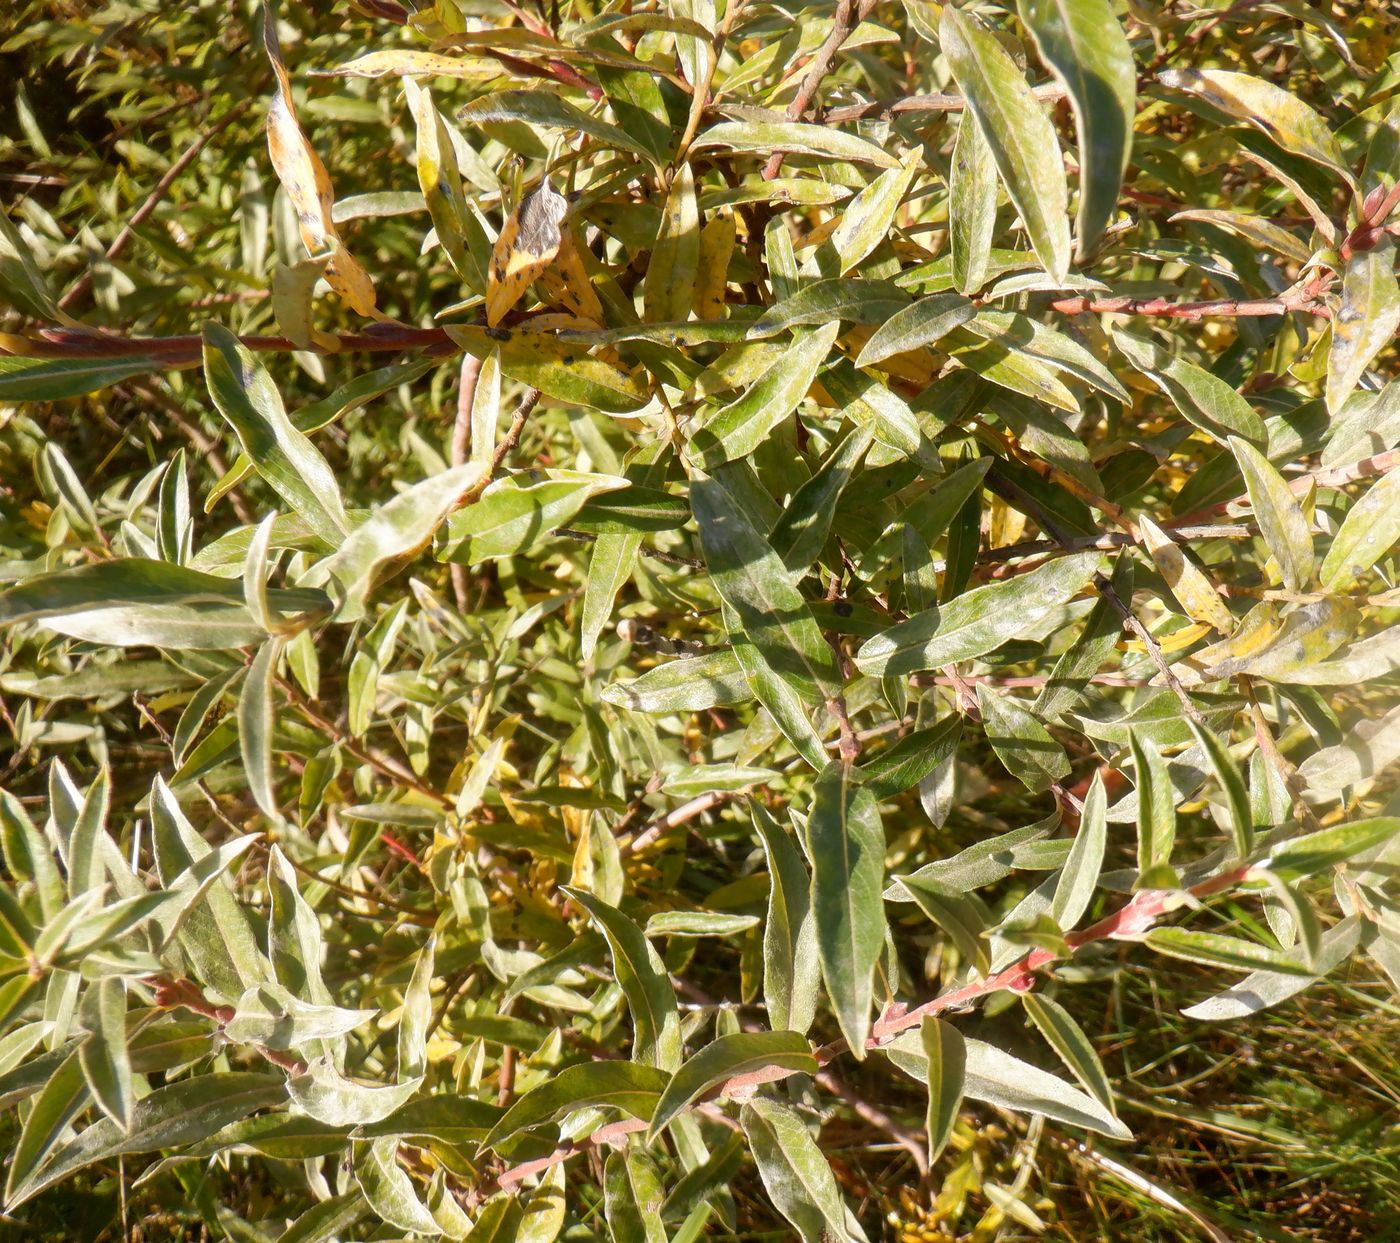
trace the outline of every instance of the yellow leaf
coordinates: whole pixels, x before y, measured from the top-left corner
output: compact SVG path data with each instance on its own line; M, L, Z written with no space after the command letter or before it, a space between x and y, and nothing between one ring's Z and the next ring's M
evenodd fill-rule
M725 292L730 262L734 251L736 238L736 223L732 210L725 206L701 230L699 258L692 305L698 320L718 319L723 315L725 307Z
M1165 532L1150 519L1144 516L1139 519L1142 541L1154 563L1183 609L1196 621L1208 624L1225 636L1234 630L1235 620L1207 576L1191 562Z
M267 127L269 153L276 175L296 211L302 240L311 258L326 256L325 280L350 308L359 314L379 319L385 318L376 311L376 294L370 277L345 247L332 218L334 195L331 181L322 161L301 130L296 114L288 73L282 59L271 8L264 13L264 39L266 51L278 82L268 110Z
M566 223L561 230L560 244L554 263L542 273L538 279L546 301L563 307L594 328L602 328L606 321L602 303L590 280L578 247L575 230L571 223Z
M506 221L493 249L489 268L486 308L488 326L495 327L522 297L530 285L551 266L560 250L562 238L561 225L567 211L567 202L545 179L537 189L525 197Z

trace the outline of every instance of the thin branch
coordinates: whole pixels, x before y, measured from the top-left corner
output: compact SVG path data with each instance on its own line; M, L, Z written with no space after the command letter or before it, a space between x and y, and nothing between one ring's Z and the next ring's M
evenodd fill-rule
M1049 308L1062 314L1075 315L1088 313L1137 315L1197 321L1208 318L1241 318L1279 316L1295 312L1326 318L1332 314L1327 304L1318 297L1300 296L1250 300L1220 299L1190 302L1161 298L1137 298L1125 296L1093 297L1079 295L1051 300Z
M1117 612L1124 623L1144 645L1163 679L1177 697L1186 716L1195 723L1205 726L1204 718L1166 661L1160 645L1104 575L1096 573L1094 577L1094 586Z
M842 45L854 29L874 5L874 0L839 0L832 29L814 56L796 95L786 111L789 121L799 121L809 107L824 78L830 70ZM779 175L785 155L779 152L771 156L762 173L763 180L772 180Z
M692 799L648 824L629 841L619 846L620 854L624 856L638 853L651 847L669 831L694 819L742 793L741 789L730 791L712 791Z
M823 123L835 125L851 121L874 118L883 119L902 114L961 112L966 109L966 98L958 94L933 93L906 96L891 100L844 106L826 110L818 117ZM1053 102L1066 97L1066 90L1058 85L1044 85L1033 89L1034 97L1043 102Z

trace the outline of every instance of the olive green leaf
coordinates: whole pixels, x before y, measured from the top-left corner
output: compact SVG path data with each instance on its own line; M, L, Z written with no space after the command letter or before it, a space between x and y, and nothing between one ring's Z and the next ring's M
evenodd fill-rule
M1012 58L990 33L952 5L945 5L940 25L942 50L992 153L1001 178L1025 225L1037 257L1053 279L1062 280L1068 271L1071 244L1068 216L1068 193L1061 154L1054 128Z

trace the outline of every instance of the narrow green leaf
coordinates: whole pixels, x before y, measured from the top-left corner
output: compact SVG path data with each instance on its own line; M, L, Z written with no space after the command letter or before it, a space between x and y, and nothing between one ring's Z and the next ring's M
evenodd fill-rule
M646 146L618 127L582 111L552 91L519 89L503 91L481 97L462 107L457 113L459 119L473 125L482 125L500 122L519 122L528 126L584 134L615 150L630 152L650 159Z
M79 1015L88 1033L79 1048L79 1060L89 1088L102 1111L124 1131L129 1129L135 1102L135 1091L128 1049L126 1027L127 989L124 979L109 977L89 985L80 1004Z
M404 999L399 1021L398 1044L398 1077L400 1082L423 1077L427 1072L427 1041L433 1010L431 988L434 977L436 938L430 936L418 954Z
M1064 1007L1050 998L1038 993L1026 993L1021 996L1022 1004L1035 1025L1078 1081L1109 1111L1113 1110L1112 1091L1101 1061L1089 1038Z
M1113 216L1131 151L1135 104L1136 71L1131 47L1108 0L1018 0L1019 15L1034 39L1039 55L1068 91L1075 116L1079 146L1080 194L1077 217L1078 255L1081 259L1093 250Z
M815 935L810 895L811 881L795 844L758 801L752 800L750 805L754 826L762 841L767 861L770 885L763 943L764 957L763 990L769 1021L776 1030L790 1030L805 1034L814 1019L820 978L820 962L810 949Z
M1343 592L1354 586L1400 539L1400 471L1391 471L1376 482L1351 506L1324 559L1320 573L1322 588L1329 592Z
M702 711L710 707L731 705L751 699L752 693L736 656L730 648L699 655L675 659L659 665L637 678L609 684L602 688L600 696L605 702L634 711L655 714Z
M355 1179L366 1201L377 1216L389 1225L404 1231L435 1236L441 1233L436 1221L416 1192L413 1182L397 1162L398 1141L392 1137L352 1144Z
M151 1152L197 1142L227 1125L286 1100L286 1087L281 1076L239 1072L214 1072L158 1088L136 1103L128 1131L124 1134L116 1123L106 1118L90 1126L57 1150L42 1168L16 1183L7 1194L6 1209L11 1210L86 1166L127 1154Z
M818 705L839 693L842 680L831 649L820 632L805 600L791 583L786 567L733 495L719 478L697 478L691 486L691 500L700 533L701 544L716 590L734 612L744 633L767 664L805 700Z
M1041 793L1070 774L1071 766L1063 747L1055 741L1033 713L1012 696L996 691L980 682L975 689L985 732L1003 766L1033 793Z
M662 1219L662 1205L666 1197L659 1173L653 1160L640 1149L629 1147L609 1154L604 1170L605 1215L613 1243L666 1243L667 1235Z
M1193 931L1180 928L1155 928L1146 933L1144 941L1150 948L1170 957L1206 965L1246 969L1264 968L1274 972L1310 976L1313 971L1289 956L1259 943L1221 934Z
M790 349L786 351L735 401L713 414L693 435L690 444L696 462L710 472L727 461L749 456L803 400L839 331L839 324L831 323L821 328L799 335Z
M282 819L276 796L273 771L272 740L274 723L273 684L283 645L282 639L272 638L261 646L255 656L240 692L237 712L240 750L249 787L260 809L276 824Z
M1092 551L1058 558L1021 576L968 591L946 604L911 617L868 641L857 653L856 663L862 672L879 676L918 672L982 655L1037 624L1042 618L1078 593L1096 570L1102 557Z
M965 109L960 117L952 157L949 179L949 241L954 286L961 294L970 295L980 290L987 281L996 220L998 197L997 168L991 148L983 136L980 123Z
M890 316L865 344L855 362L856 367L868 367L895 355L917 350L938 340L951 330L974 319L976 308L962 295L954 293L940 293L921 299Z
M673 990L662 962L639 928L616 909L590 893L574 887L561 886L561 890L579 907L586 912L607 940L613 959L615 976L627 1000L635 1031L635 1051L638 1058L664 1070L673 1070L680 1064L681 1048L679 1017Z
M1332 319L1332 339L1327 361L1326 401L1329 414L1337 415L1378 352L1390 344L1400 323L1400 285L1395 274L1396 246L1392 237L1384 236L1371 248L1354 255L1347 262L1344 270L1340 303Z
M1063 931L1075 928L1088 908L1098 884L1106 847L1107 833L1107 800L1100 771L1096 771L1083 803L1080 825L1056 887L1050 910L1051 917Z
M1340 175L1355 187L1355 178L1336 141L1322 117L1293 94L1262 78L1234 71L1190 68L1167 69L1158 74L1158 79L1168 88L1193 94L1227 115L1250 124L1284 149Z
M649 322L683 322L690 317L700 257L700 219L691 164L681 164L671 183L661 215L661 227L652 250L643 291L644 313Z
M1244 398L1230 385L1216 375L1183 359L1171 357L1153 341L1115 329L1113 335L1114 343L1136 368L1151 379L1171 400L1183 417L1221 442L1233 435L1260 449L1268 443L1268 433L1263 421Z
M1211 767L1226 797L1233 837L1234 855L1241 860L1249 859L1253 844L1253 827L1248 793L1241 773L1226 746L1212 730L1204 728L1194 721L1187 721L1193 737L1203 749Z
M778 522L769 533L769 542L786 567L795 574L803 574L820 555L827 541L840 496L854 475L873 440L873 431L868 427L852 429L827 457L811 478L794 493Z
M764 1186L772 1202L796 1230L804 1243L829 1243L833 1239L849 1239L846 1210L829 1163L797 1113L789 1105L758 1095L742 1107L740 1120Z
M130 357L120 359L28 357L4 354L0 358L0 399L8 401L54 401L98 391L133 377L159 370L162 364L154 358Z
M279 393L265 368L231 331L217 324L206 324L203 329L205 378L214 403L237 436L241 446L260 475L313 530L333 548L338 547L349 527L335 474L315 446L288 418Z
M964 1077L966 1053L962 1035L953 1025L929 1014L921 1021L920 1038L923 1053L926 1060L928 1097L927 1128L930 1165L936 1162L951 1138L963 1100Z
M476 502L456 510L447 520L445 543L438 553L438 559L469 565L526 552L553 531L567 524L591 497L630 486L624 477L557 469L500 479L488 486Z
M685 1109L718 1084L770 1067L813 1074L819 1067L808 1040L797 1032L775 1030L764 1032L739 1032L719 1037L684 1063L675 1073L657 1103L647 1135L647 1143L654 1143L663 1130Z
M1228 444L1240 465L1254 514L1267 547L1279 566L1284 584L1289 591L1302 592L1311 581L1314 563L1313 544L1307 521L1298 502L1277 470L1259 450L1237 437L1231 437Z
M1137 865L1139 877L1170 863L1176 835L1176 797L1164 759L1159 749L1134 729L1130 734L1130 742L1137 796Z
M1338 825L1294 838L1273 848L1262 864L1287 881L1300 879L1367 852L1400 833L1400 817L1379 817Z
M654 1067L631 1061L605 1060L567 1067L518 1099L481 1142L481 1151L491 1150L520 1131L552 1121L569 1112L586 1107L605 1107L615 1109L632 1118L649 1119L672 1076Z
M961 736L962 718L952 714L932 726L911 732L892 746L864 761L859 770L860 783L878 800L891 798L925 779L954 754Z
M816 948L826 989L843 1034L857 1059L864 1057L873 1000L873 973L885 941L886 923L883 907L885 837L876 799L859 784L853 768L834 760L819 775L807 827L807 854L812 867L811 901L816 935Z
M365 614L367 599L373 588L428 546L434 534L461 501L481 481L486 469L478 460L441 472L408 488L383 505L375 508L350 534L334 554L317 563L301 580L301 585L318 587L334 580L338 605L334 620L341 622L359 621Z
M950 4L945 6L940 25L941 45L953 74L991 151L1002 179L1020 215L1040 262L1053 279L1062 280L1069 267L1071 244L1068 216L1068 193L1060 149L1053 126L1010 55L992 35Z
M816 156L871 165L886 169L896 168L899 162L881 147L866 140L826 126L798 122L748 121L728 121L717 124L702 132L692 145L692 151L716 149L758 153L766 157L778 153Z

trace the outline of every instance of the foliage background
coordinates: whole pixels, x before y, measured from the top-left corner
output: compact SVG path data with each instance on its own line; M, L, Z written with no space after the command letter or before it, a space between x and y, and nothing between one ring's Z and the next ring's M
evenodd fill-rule
M289 630L277 671L230 651L117 649L22 619L7 630L1 686L8 879L35 921L41 885L19 859L23 816L60 839L108 800L110 836L154 888L152 781L161 777L209 844L259 836L231 866L244 910L323 942L292 969L303 1002L375 1011L348 1035L225 1041L227 991L180 992L128 939L107 978L126 979L127 1089L276 1070L342 1041L336 1055L360 1082L391 1086L422 1062L425 1092L504 1104L590 1058L627 1056L633 1029L596 933L561 991L501 1007L506 984L586 926L559 888L599 893L641 924L672 912L710 913L657 938L691 1049L762 1018L766 861L741 786L776 817L807 813L814 774L748 696L646 716L604 690L698 648L727 648L714 547L701 539L680 467L647 482L681 500L679 521L652 495L607 625L584 619L589 583L609 569L598 549L623 559L594 486L557 474L557 510L456 565L416 556L367 599L365 617ZM1188 544L1235 627L1264 592L1293 614L1347 598L1294 672L1393 622L1387 543L1355 582L1286 584L1224 431L1251 431L1169 358L1217 376L1268 424L1269 457L1290 479L1395 449L1388 291L1362 321L1389 323L1357 392L1330 393L1326 322L1368 193L1395 184L1396 21L1384 4L1128 6L1139 83L1132 162L1107 240L1074 268L1108 289L1027 279L988 300L1073 335L1107 376L1027 359L1007 340L906 352L878 372L918 418L921 465L880 443L817 539L801 594L837 633L864 761L912 726L961 717L950 808L935 773L880 800L893 877L1069 809L1065 831L1099 771L1114 801L1139 784L1141 749L1177 751L1191 743L1140 639L1113 634L1082 715L1050 720L1051 736L1013 715L993 748L983 718L1032 705L1057 658L1081 645L1094 594L1059 601L1040 630L909 679L851 678L861 643L906 612L919 589L898 523L928 496L935 460L998 459L1000 487L979 488L932 538L962 584L997 581L1021 541L1106 536L1105 551L1136 561L1128 599L1171 659L1223 636L1189 631L1209 606L1175 593L1113 515L1256 524ZM1398 1194L1393 1116L1400 1076L1385 936L1290 1002L1232 1025L1179 1012L1232 978L1219 967L1155 955L1140 943L1096 944L1044 975L1101 1060L1132 1141L969 1101L931 1176L921 1173L924 1092L880 1056L794 1093L869 1237L1201 1237L1200 1209L1223 1228L1267 1237L1386 1238ZM263 127L276 80L253 5L20 1L0 20L0 196L13 227L0 270L11 307L1 327L31 332L65 312L124 337L177 337L219 323L246 338L365 333L367 321L322 284L276 177ZM533 24L568 30L598 15L588 6L427 5L410 26L395 4L285 6L278 28L301 124L332 178L345 244L372 279L379 310L394 322L481 322L470 277L427 244L419 128L399 77L311 76L387 48L448 49L463 31L497 32L461 60L461 78L423 78L448 125L459 107L495 89L546 86L590 108L594 79L633 141L676 144L688 121L684 63L663 37L651 46L672 76L658 87L522 38ZM304 513L265 471L218 496L241 441L183 345L179 366L119 364L74 383L0 370L0 539L6 580L152 554L228 576L238 597L250 528L270 513ZM507 370L494 435L464 444L462 357L446 349L259 352L288 411L302 411L382 366L363 403L333 397L314 439L351 514L381 505L506 438L499 469L620 474L667 423L654 409L617 418L551 392L521 419L525 372ZM108 1157L11 1211L13 1237L315 1237L317 1202L339 1205L348 1237L400 1237L403 1222L376 1225L401 1186L373 1190L364 1139ZM662 190L644 158L517 123L460 129L480 163L463 166L465 267L481 276L492 229L554 159L609 279L649 321L682 318L654 276ZM1257 748L1261 718L1289 769L1355 754L1359 725L1394 735L1395 660L1310 688L1266 671L1191 692L1231 745L1260 835L1301 830ZM789 157L797 205L722 190L759 184L760 156L692 159L705 220L734 222L726 321L830 272L795 270L876 169L823 155ZM78 959L5 996L5 1144L97 1123L119 1054L58 1092L40 1090L74 1040L103 1023ZM851 274L937 298L948 289L958 112L877 115L843 124L899 156L915 152L898 207ZM940 43L939 6L878 4L834 59L817 100L830 108L933 93L958 93ZM755 5L737 11L717 79L747 106L784 110L801 88L835 7ZM1038 871L1023 861L977 895L985 909L889 907L911 1002L959 984L968 968L967 921L1001 921L1065 856L1051 837ZM851 399L832 379L746 456L755 513L791 505L836 448ZM702 1124L713 1165L711 1205L693 1218L673 1205L666 1226L713 1238L790 1237L753 1163L712 1117ZM1154 75L1195 65L1261 76L1306 101L1337 137L1337 167L1298 157L1308 135L1172 88ZM455 1123L396 1155L415 1195L474 1189L499 1170L477 1158L489 1114L460 1110ZM966 1035L1068 1076L1010 991L951 1021ZM1193 866L1230 839L1230 811L1216 776L1174 800L1177 862ZM1294 947L1277 905L1229 892L1189 924L1234 936L1279 960ZM1063 298L1297 299L1258 316L1069 315ZM1362 884L1378 929L1391 917L1384 862L1302 882L1305 908L1334 929ZM595 1151L569 1162L564 1238L606 1237L607 1181ZM287 588L325 551L314 531L284 516L251 564ZM1322 560L1356 500L1387 463L1305 497L1309 542ZM666 381L678 353L698 370L728 345L701 333L683 348L588 342L594 353ZM1320 789L1314 815L1346 825L1395 811L1387 774ZM1017 14L975 5L1034 82L1052 80ZM963 292L1036 271L1008 202L993 205L997 252L1020 258ZM1134 823L1114 821L1104 866L1133 882ZM1022 362L1032 399L1008 401L1001 348ZM673 1189L694 1155L654 1148L663 1186ZM1076 115L1063 99L1043 111L1072 153ZM142 1054L142 1032L177 1032L182 1047ZM841 334L855 356L886 312ZM1156 359L1104 326L1151 331ZM1055 771L1034 790L1016 780L1039 757ZM543 280L510 313L511 324L549 295ZM1087 923L1127 896L1098 889ZM818 1043L846 1030L823 1004ZM771 221L798 241L791 273ZM81 350L61 334L46 339L70 363Z

